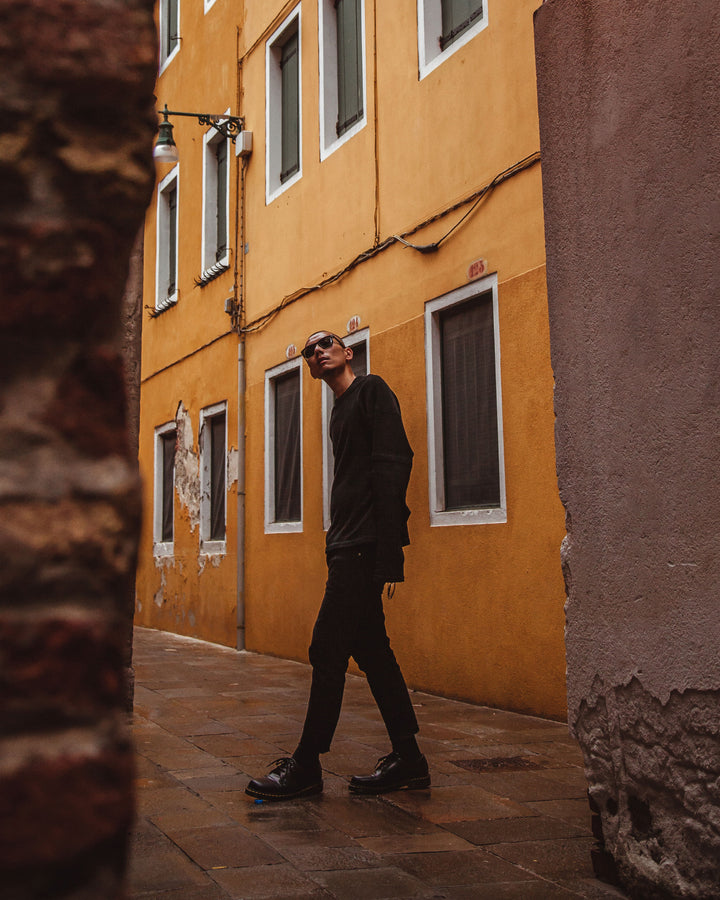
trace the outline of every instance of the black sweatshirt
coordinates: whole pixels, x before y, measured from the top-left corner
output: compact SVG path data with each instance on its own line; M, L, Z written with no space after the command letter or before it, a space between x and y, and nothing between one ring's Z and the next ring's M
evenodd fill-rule
M406 503L406 492L412 464L413 452L407 439L397 398L382 378L376 375L358 376L335 402L330 421L330 432L335 460L331 502L331 524L327 534L327 550L370 543L376 544L375 578L384 582L404 581L402 546L409 544L407 521L410 513Z

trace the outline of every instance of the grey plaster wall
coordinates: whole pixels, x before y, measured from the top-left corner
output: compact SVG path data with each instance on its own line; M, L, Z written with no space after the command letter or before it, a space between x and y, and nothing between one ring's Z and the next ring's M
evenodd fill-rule
M560 492L567 514L567 537L561 550L567 585L566 626L569 720L585 751L591 793L601 811L604 833L625 884L639 896L716 897L720 880L720 623L718 612L720 469L719 413L720 155L720 5L714 0L660 5L639 0L549 0L535 13L536 48L556 415L557 463Z

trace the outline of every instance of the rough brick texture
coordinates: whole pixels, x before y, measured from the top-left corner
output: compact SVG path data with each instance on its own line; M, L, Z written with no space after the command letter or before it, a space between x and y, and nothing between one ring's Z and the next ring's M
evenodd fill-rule
M122 303L131 252L153 184L154 86L157 54L152 0L0 0L0 365L0 885L8 900L122 898L128 824L132 818L132 752L126 723L128 644L139 515L138 475L127 437L123 364Z
M602 818L602 835L607 850L613 855L621 879L639 897L713 897L717 891L720 854L720 701L716 692L674 692L665 705L646 692L636 678L628 685L609 692L598 683L595 703L583 702L575 728L584 750L590 795Z

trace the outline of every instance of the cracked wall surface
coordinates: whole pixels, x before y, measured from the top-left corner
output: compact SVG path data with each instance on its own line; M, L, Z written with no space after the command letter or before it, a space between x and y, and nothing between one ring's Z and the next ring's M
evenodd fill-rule
M561 552L566 585L566 637L569 721L584 750L592 798L596 799L604 835L626 889L638 897L716 897L720 874L717 729L720 694L717 521L720 499L718 421L717 335L720 330L717 182L720 156L710 153L720 131L720 94L715 87L720 58L720 7L712 0L695 0L658 10L638 0L547 0L535 14L535 26L552 358L555 380L557 471L568 531Z

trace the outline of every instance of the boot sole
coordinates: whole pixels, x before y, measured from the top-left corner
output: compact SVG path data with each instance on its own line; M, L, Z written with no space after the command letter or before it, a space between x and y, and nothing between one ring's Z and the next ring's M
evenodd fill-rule
M431 784L431 777L429 775L411 779L400 783L382 786L360 785L349 783L349 792L366 795L376 795L399 790L416 790L429 788Z
M267 793L246 788L245 793L251 797L268 801L280 801L298 799L318 794L323 791L323 782L317 784L311 785L299 791L289 794Z

